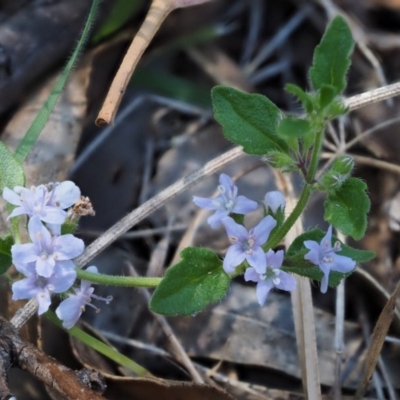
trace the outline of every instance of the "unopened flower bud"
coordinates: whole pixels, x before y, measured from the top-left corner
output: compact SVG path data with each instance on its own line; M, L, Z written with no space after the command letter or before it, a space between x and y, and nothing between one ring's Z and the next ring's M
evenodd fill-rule
M268 209L272 211L273 214L276 214L279 209L284 210L286 204L285 199L282 193L278 191L270 191L272 192L267 192L264 199L264 204L267 211L268 213Z

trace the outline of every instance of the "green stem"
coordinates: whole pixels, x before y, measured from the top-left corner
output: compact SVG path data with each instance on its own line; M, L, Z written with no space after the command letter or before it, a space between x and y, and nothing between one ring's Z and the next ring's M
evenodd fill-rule
M142 287L151 288L156 287L159 285L163 278L149 277L137 277L117 276L102 274L93 273L80 269L76 269L78 279L80 279L89 281L95 283L114 286L129 287Z
M324 129L319 129L316 135L314 144L312 152L311 159L306 178L306 181L308 184L312 184L314 180L317 170L320 158L320 154L322 146L324 135Z
M306 206L309 199L312 191L312 187L306 182L301 193L298 201L295 207L292 212L282 225L271 237L264 247L267 249L271 249L276 247L286 235L299 217L303 211Z

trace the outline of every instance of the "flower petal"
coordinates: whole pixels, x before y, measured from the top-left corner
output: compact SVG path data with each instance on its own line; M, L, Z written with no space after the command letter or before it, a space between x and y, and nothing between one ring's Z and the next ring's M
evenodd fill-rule
M276 277L278 277L280 281L279 283L275 285L276 288L287 291L291 291L295 289L297 284L296 279L290 274L283 271L280 271L279 276Z
M320 246L317 242L309 241L305 241L304 243L307 248L314 247L314 248L307 253L305 254L304 259L305 259L318 266L319 266L320 262ZM316 244L317 245L316 247L312 244ZM308 242L307 244L305 243Z
M254 268L247 268L245 272L244 277L245 281L249 281L258 282L260 281L260 277L259 275Z
M246 197L241 195L236 198L236 201L234 207L233 206L232 212L239 214L247 214L257 209L258 205L256 201L251 200Z
M325 265L320 265L320 268L324 275L322 278L321 283L321 293L326 293L327 291L329 280L330 269L324 266Z
M232 180L227 174L221 173L219 178L219 182L225 189L227 193L233 189L231 188L235 186L233 181Z
M44 288L38 292L36 296L36 298L38 302L39 307L38 311L38 315L45 313L48 309L51 303L50 292L45 288Z
M52 291L55 293L60 293L64 292L70 288L74 283L77 275L75 270L61 268L57 265L54 270L54 275L50 278L48 283L52 285Z
M39 216L35 215L29 220L28 227L29 235L33 243L37 247L38 253L42 250L47 248L51 242L51 236L49 231L45 227L41 221Z
M251 235L255 234L255 244L260 246L266 242L271 232L275 227L277 223L277 222L272 216L268 215L261 220L259 224L252 229L250 230L249 234Z
M13 294L12 299L15 300L30 299L36 296L38 289L36 283L36 278L27 278L20 280L12 284L12 288Z
M37 257L36 264L36 270L37 274L43 277L48 278L54 273L54 269L56 264L54 259L52 257L48 257L45 259L40 258L42 257Z
M343 256L336 254L332 254L333 259L334 261L332 267L331 265L331 270L343 273L347 273L351 271L355 268L356 264L356 262L350 258L345 256Z
M267 192L264 198L264 204L268 212L268 208L275 214L278 210L280 207L283 211L284 210L286 203L285 199L283 195L280 191L269 191L271 192Z
M227 217L222 219L222 223L224 226L228 235L229 240L233 243L237 243L238 242L242 243L246 241L247 241L249 235L247 230L246 229L246 228L241 225L236 223L231 217Z
M234 272L236 267L242 263L245 259L245 254L242 249L240 245L233 245L228 248L228 249L223 262L223 268L226 273L230 274Z
M7 202L17 206L21 206L22 204L20 196L12 190L7 187L4 187L2 195L3 197Z
M40 216L41 220L47 223L54 224L62 224L64 223L66 219L67 213L60 208L55 207L51 206L45 206L40 213Z
M222 219L227 217L229 215L229 211L227 210L216 210L216 212L207 219L208 224L210 225L212 229L215 229L219 227L222 223Z
M270 291L274 286L271 280L266 280L258 282L256 290L257 300L262 307L265 303L268 295Z
M53 239L53 253L56 260L69 260L74 258L78 256L83 252L84 248L84 243L81 239L77 238L71 234L67 234L65 235L59 236Z
M321 247L327 248L331 249L332 247L332 225L330 225L325 236L324 237L321 241L320 246L321 244Z
M16 207L11 213L8 217L7 220L14 217L21 215L27 214L27 212L25 208L21 207Z
M53 205L62 208L60 209L65 209L70 207L80 198L81 192L78 186L76 186L74 182L70 181L65 181L56 185L54 189L53 200Z
M274 269L279 269L282 265L282 264L284 257L284 251L282 250L275 252L273 250L269 250L265 255L266 257L267 265L270 267Z
M265 254L262 248L260 247L254 247L253 250L252 254L245 254L247 262L248 262L250 266L254 268L259 274L264 274L266 271L267 264Z
M218 208L218 207L214 201L216 199L211 198L207 198L195 196L193 196L193 201L198 207L203 208L207 210L214 210Z
M71 295L69 298L62 301L56 310L56 314L59 319L63 321L63 327L67 329L71 328L75 325L82 313L82 306L83 308L85 303L84 299L79 296Z
M27 243L25 244L14 244L11 248L12 260L15 265L20 272L24 272L18 268L18 265L25 264L36 261L38 257L37 250L35 245L31 243Z

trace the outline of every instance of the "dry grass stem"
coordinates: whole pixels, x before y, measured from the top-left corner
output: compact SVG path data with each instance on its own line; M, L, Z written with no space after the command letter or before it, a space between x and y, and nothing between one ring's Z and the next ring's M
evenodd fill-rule
M369 385L373 373L378 362L385 339L386 336L393 319L397 295L400 288L400 282L399 282L390 297L378 319L371 337L371 341L366 355L364 373L354 399L357 400L361 400Z
M105 126L113 123L124 93L132 75L144 52L152 40L162 24L169 14L175 9L200 4L211 0L153 0L144 22L135 36L114 78L104 102L95 122L99 126Z
M307 399L318 400L321 398L321 391L316 340L314 316L313 304L311 291L310 280L306 278L295 275L297 286L296 290L291 292L292 305L295 327L297 345L300 363L304 391ZM292 183L289 177L278 172L276 181L279 190L283 192L287 201L286 212L294 208L297 200ZM302 220L299 218L289 232L285 238L285 243L287 249L296 237L303 233Z

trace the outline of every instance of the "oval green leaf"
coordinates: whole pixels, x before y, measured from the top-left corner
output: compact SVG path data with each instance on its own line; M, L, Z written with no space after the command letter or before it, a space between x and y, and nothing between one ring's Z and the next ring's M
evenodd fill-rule
M202 248L189 248L184 249L181 253L182 261L181 261L168 269L165 276L154 292L150 304L150 309L154 312L165 315L191 315L200 311L209 303L218 301L224 297L229 287L230 281L230 277L226 274L222 268L222 262L212 251Z

